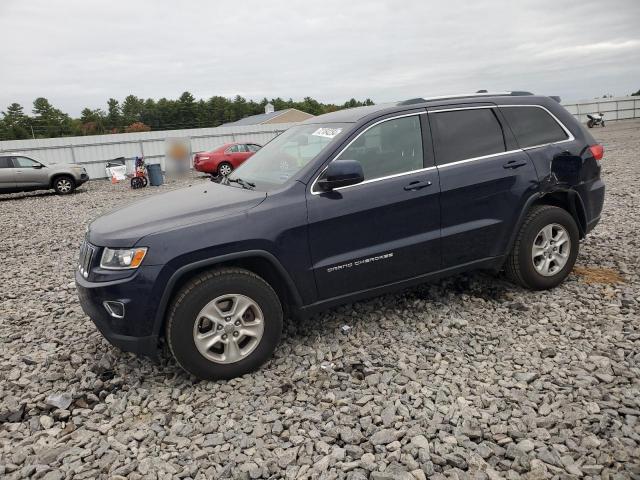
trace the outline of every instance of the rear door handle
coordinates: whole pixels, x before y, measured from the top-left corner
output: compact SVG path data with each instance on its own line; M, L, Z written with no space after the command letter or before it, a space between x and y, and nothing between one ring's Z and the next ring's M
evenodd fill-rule
M524 161L511 160L503 165L503 168L508 169L513 169L521 167L526 165L527 163L528 162Z
M428 187L432 185L432 181L414 181L409 184L405 186L404 185L404 190L407 191L413 191Z

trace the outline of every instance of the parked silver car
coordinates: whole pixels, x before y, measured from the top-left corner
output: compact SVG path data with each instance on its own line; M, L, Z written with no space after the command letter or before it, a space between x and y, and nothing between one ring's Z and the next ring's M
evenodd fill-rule
M70 164L57 164L47 165L19 154L0 153L0 193L5 193L36 190L53 189L59 194L68 194L72 192L79 186L89 180L86 169L80 165Z

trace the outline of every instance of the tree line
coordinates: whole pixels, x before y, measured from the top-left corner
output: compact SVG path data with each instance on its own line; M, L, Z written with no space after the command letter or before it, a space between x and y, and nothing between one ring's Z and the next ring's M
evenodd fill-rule
M276 110L295 108L314 115L322 114L341 109L374 104L370 99L359 101L353 98L341 105L321 103L307 96L302 101L286 100L278 97L270 100L264 98L260 101L248 100L239 95L232 99L220 96L197 100L191 93L185 92L176 100L163 98L159 100L138 98L134 95L129 95L121 102L113 98L108 99L106 110L86 108L82 110L80 118L74 118L53 106L46 98L40 97L33 102L32 116L26 113L19 103L11 103L3 113L0 122L0 140L7 140L135 132L142 131L214 127L253 115L263 113L266 103L272 103Z

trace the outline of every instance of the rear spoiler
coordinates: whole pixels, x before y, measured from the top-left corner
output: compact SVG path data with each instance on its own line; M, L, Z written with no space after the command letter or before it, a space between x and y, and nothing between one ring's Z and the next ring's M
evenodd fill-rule
M561 98L558 96L548 96L552 99L559 103L561 102Z

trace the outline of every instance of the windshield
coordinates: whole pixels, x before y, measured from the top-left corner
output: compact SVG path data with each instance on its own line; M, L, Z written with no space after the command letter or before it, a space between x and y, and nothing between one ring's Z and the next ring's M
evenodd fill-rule
M258 189L267 190L282 185L309 163L314 158L331 142L345 133L349 124L341 123L323 124L309 124L294 126L272 140L247 160L228 177L231 182L238 179L247 183L254 184Z

